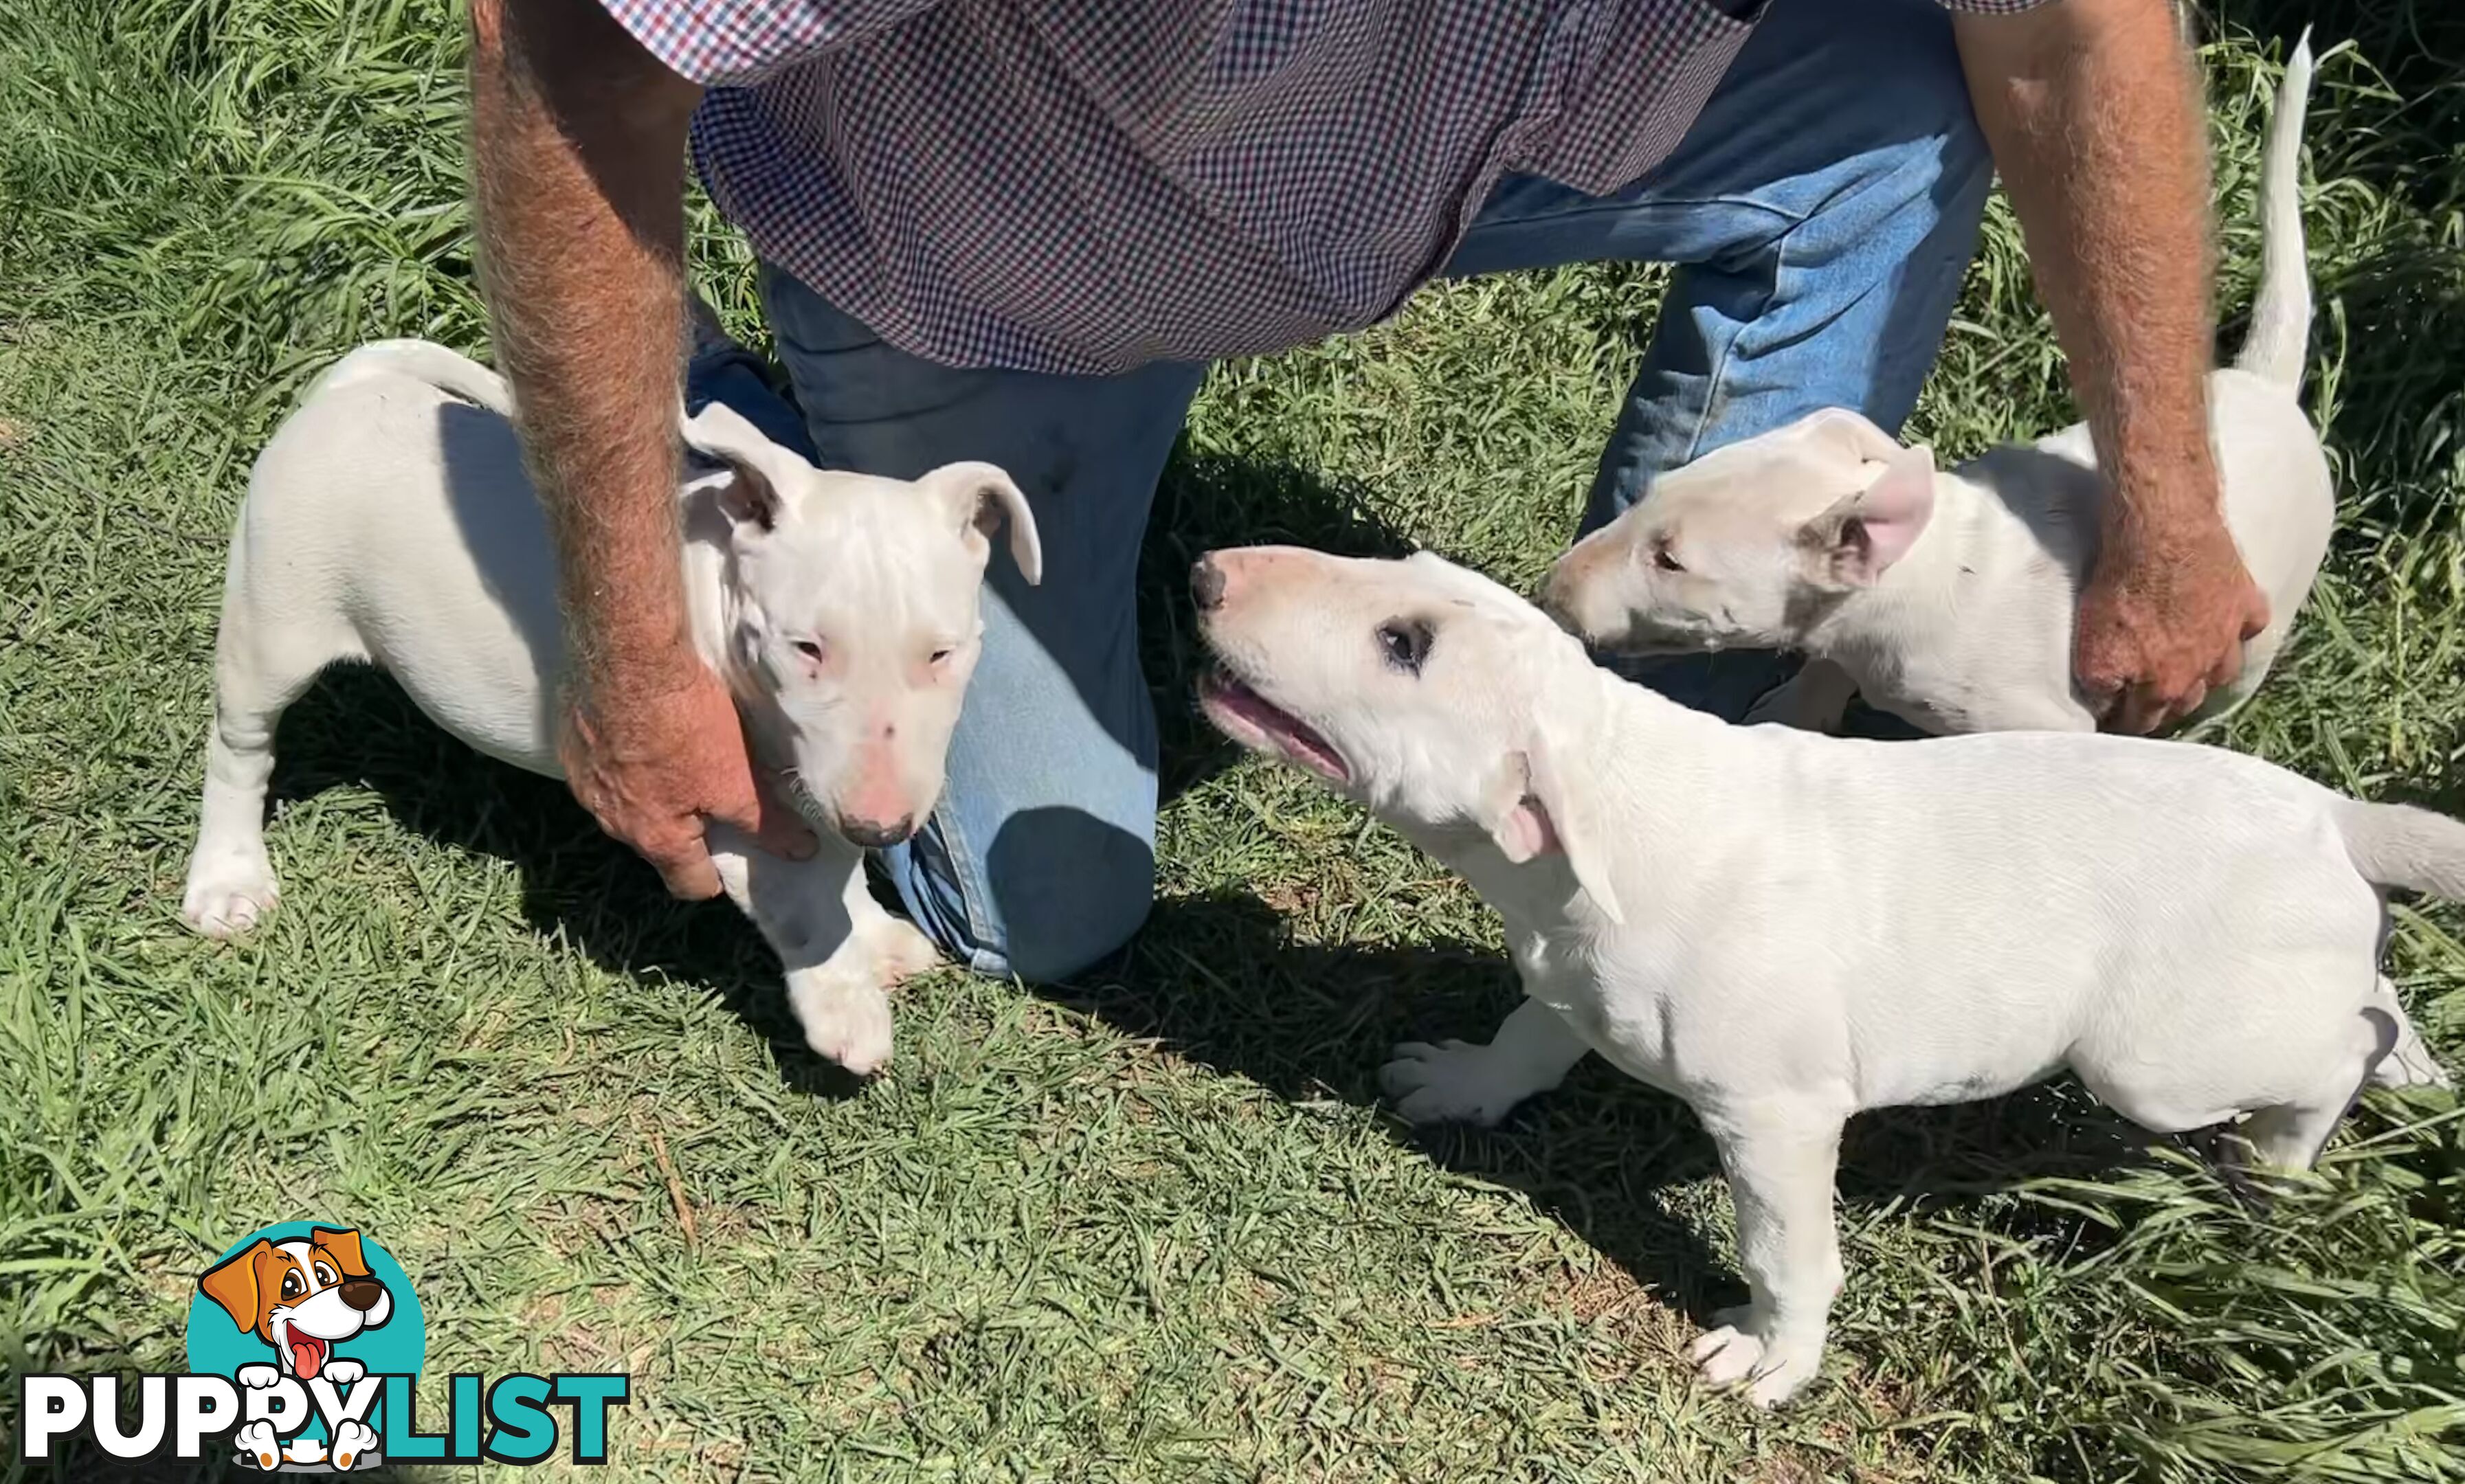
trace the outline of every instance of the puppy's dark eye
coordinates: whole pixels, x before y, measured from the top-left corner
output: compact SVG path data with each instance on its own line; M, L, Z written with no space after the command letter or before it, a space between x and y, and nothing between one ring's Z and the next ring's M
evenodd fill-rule
M1392 619L1380 626L1376 631L1377 640L1388 665L1399 670L1417 675L1425 661L1432 643L1432 635L1431 626L1424 620Z
M1674 555L1669 547L1664 542L1654 546L1654 564L1659 570L1684 573L1687 569Z
M817 665L824 661L826 653L823 646L817 640L806 639L793 640L792 646L798 654Z
M287 1298L299 1296L303 1290L303 1285L298 1273L295 1271L284 1274L280 1289L280 1296Z

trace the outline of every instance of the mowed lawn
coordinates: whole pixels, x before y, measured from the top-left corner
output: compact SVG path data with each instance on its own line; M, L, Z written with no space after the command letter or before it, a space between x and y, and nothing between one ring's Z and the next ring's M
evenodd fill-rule
M180 1370L182 1318L199 1268L258 1225L305 1216L358 1225L405 1264L427 1309L432 1406L448 1373L625 1369L637 1379L609 1476L644 1479L2465 1480L2465 1142L2453 1098L2372 1099L2315 1182L2255 1207L2222 1186L2186 1143L2140 1137L2064 1082L1972 1108L1869 1117L1853 1127L1839 1203L1849 1271L1826 1381L1773 1418L1693 1387L1677 1351L1703 1314L1738 1296L1730 1212L1709 1146L1683 1107L1592 1065L1494 1133L1408 1131L1378 1107L1373 1072L1396 1038L1485 1034L1516 995L1493 917L1432 862L1293 775L1234 757L1192 720L1186 565L1210 544L1277 538L1368 553L1426 544L1525 585L1562 544L1659 292L1655 270L1603 268L1440 286L1375 332L1216 373L1157 502L1142 602L1167 756L1160 903L1135 946L1074 985L1031 988L940 973L902 991L894 1070L852 1089L796 1043L766 951L727 906L674 904L552 785L478 761L370 675L331 676L284 723L271 843L287 896L254 940L227 947L190 937L175 913L199 782L223 544L252 457L306 377L359 340L417 333L485 353L461 194L459 16L412 0L0 0L0 1368ZM2258 132L2279 58L2305 19L2323 55L2304 197L2320 299L2312 391L2343 483L2339 543L2288 658L2223 741L2351 790L2465 808L2465 31L2454 4L2235 4L2206 14L2230 346L2256 267L2249 212ZM2002 206L1914 431L1951 455L2071 420L2059 361ZM2465 913L2400 909L2395 971L2432 1045L2465 1069ZM705 218L697 273L749 334L750 262Z

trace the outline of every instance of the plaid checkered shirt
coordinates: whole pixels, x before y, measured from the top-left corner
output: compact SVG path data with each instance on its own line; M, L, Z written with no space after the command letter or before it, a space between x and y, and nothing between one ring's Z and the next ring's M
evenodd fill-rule
M709 88L693 123L693 158L705 188L764 256L899 347L943 365L1100 373L1163 359L1197 360L1282 349L1382 320L1440 268L1500 177L1528 172L1594 195L1627 187L1673 150L1752 28L1712 0L602 0L609 11L668 68ZM2018 10L2032 0L1943 0L1957 9Z

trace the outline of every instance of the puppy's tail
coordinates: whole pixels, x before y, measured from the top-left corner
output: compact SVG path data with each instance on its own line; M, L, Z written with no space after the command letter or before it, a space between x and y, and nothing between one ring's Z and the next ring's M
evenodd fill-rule
M2349 855L2361 875L2375 885L2399 887L2453 900L2465 901L2465 823L2420 808L2365 802L2339 797L2335 817Z
M501 414L512 415L512 396L506 383L496 372L440 344L414 339L378 341L352 350L319 377L302 400L379 375L404 376L431 385L458 398Z
M2313 308L2298 195L2299 146L2313 68L2307 27L2288 58L2276 100L2263 154L2258 196L2262 242L2262 274L2246 340L2234 363L2236 367L2298 391L2301 382Z

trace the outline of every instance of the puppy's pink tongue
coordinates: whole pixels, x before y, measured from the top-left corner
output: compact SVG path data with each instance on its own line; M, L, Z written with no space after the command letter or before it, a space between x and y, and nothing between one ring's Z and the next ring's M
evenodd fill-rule
M288 1338L296 1374L304 1380L319 1376L330 1348L329 1344L322 1339L294 1331Z

